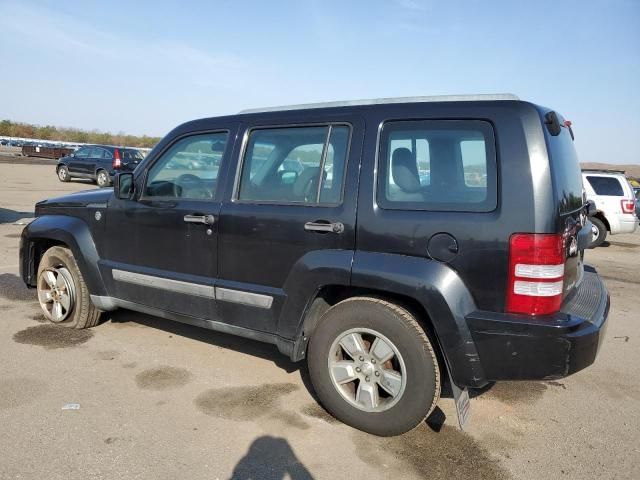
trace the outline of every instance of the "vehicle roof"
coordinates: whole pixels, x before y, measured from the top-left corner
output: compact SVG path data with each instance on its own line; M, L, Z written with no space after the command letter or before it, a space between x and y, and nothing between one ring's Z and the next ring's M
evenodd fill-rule
M623 170L618 170L596 169L582 169L582 173L585 174L596 174L606 176L625 176L625 171Z

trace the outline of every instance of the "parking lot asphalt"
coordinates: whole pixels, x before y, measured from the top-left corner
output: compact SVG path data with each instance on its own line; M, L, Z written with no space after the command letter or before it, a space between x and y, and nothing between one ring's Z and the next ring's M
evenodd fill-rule
M379 438L349 428L330 417L314 400L303 363L293 364L272 346L188 326L124 310L105 315L102 323L94 329L79 331L57 328L44 322L33 290L26 289L18 276L18 243L22 226L13 223L31 215L36 200L94 187L86 182L59 183L51 165L0 163L0 478L47 479L126 478L130 479L317 478L518 478L625 479L640 478L640 309L640 234L612 236L604 247L587 251L586 263L594 265L605 279L613 299L608 330L595 365L566 379L544 382L502 382L472 394L472 419L467 433L457 430L452 398L443 398L429 421L408 434L392 438Z

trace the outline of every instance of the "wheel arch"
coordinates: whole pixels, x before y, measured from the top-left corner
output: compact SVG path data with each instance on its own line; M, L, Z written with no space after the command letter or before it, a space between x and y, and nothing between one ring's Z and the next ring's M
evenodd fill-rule
M86 223L77 218L60 215L47 215L37 218L24 228L22 233L20 251L20 272L24 282L31 287L35 286L38 267L42 257L46 251L53 246L63 246L70 249L86 282L90 292L97 295L102 295L106 294L104 283L98 267L99 256L89 228Z
M400 305L414 315L433 342L444 373L460 386L481 387L487 383L476 348L465 320L465 316L475 310L475 304L470 294L454 270L443 264L422 258L385 254L356 252L350 284L327 284L319 288L309 302L299 329L291 356L294 361L304 358L308 341L324 312L334 304L347 298L364 295L384 299Z

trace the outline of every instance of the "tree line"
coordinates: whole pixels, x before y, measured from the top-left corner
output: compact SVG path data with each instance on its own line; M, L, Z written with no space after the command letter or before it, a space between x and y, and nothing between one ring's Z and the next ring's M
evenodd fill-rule
M0 136L27 138L43 140L72 142L75 143L83 143L127 146L145 148L150 148L160 141L160 137L141 136L129 135L122 132L115 134L108 132L102 132L95 130L88 131L74 128L58 127L49 125L42 126L18 122L13 122L9 120L2 120L0 123Z

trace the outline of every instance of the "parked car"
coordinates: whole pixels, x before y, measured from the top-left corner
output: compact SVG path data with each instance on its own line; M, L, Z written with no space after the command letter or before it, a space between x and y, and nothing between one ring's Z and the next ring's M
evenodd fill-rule
M601 245L605 240L608 232L612 235L624 233L633 233L639 224L635 211L636 202L633 190L623 171L603 170L583 170L582 174L584 187L587 199L595 201L597 211L596 215L591 217L592 229L592 238L591 247L594 248Z
M640 221L640 187L633 187L634 194L635 198L635 209L636 215Z
M20 251L21 276L27 285L36 289L45 316L60 327L83 328L97 325L102 311L125 308L270 343L294 361L306 360L314 390L325 408L344 423L378 435L396 435L414 428L436 407L444 382L450 382L461 413L467 411L466 388L480 388L493 381L555 379L575 373L594 362L604 334L610 298L596 270L583 264L583 254L591 239L578 161L568 125L558 113L508 95L350 102L247 111L237 115L189 121L170 132L133 172L117 173L113 190L94 190L42 201L35 206L36 218L22 232ZM207 143L222 153L220 167L182 172L168 166L196 142L203 153ZM279 169L296 150L305 152L302 172ZM419 163L430 175L419 176Z
M60 158L56 167L56 174L61 182L68 182L73 178L89 178L96 182L98 186L103 187L111 185L116 171L133 170L144 157L137 149L97 145L92 146L84 146L67 156Z

